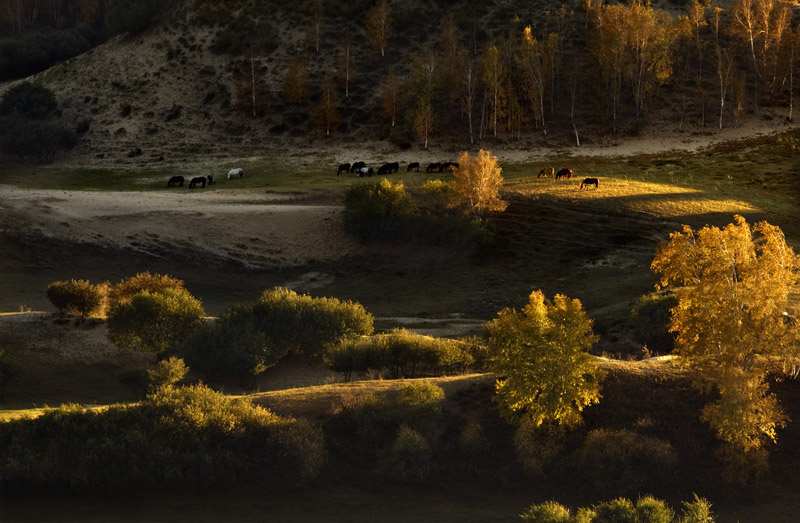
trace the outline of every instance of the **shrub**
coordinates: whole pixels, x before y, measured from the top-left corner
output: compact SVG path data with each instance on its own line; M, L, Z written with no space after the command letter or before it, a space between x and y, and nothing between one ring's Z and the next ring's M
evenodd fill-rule
M666 503L651 496L645 496L638 499L636 506L636 523L671 523L675 515L673 511L666 505Z
M285 288L275 288L264 292L252 308L255 322L276 350L291 351L311 357L321 357L327 348L353 336L371 334L373 330L373 318L359 303L331 298L317 298L300 294Z
M551 424L538 425L530 420L524 420L515 431L514 440L514 445L517 457L525 470L530 473L543 476L545 467L551 464L559 455L563 448L564 429L560 426Z
M580 470L593 480L595 487L611 492L634 493L644 490L649 487L657 487L673 479L677 464L677 455L669 443L657 438L641 435L625 429L619 430L600 429L589 432L583 445L576 453L576 463Z
M92 285L88 280L72 280L66 281L59 281L51 283L47 290L47 296L52 305L58 309L59 314L72 314L79 315L83 320L102 311L105 301L105 287L101 285Z
M183 379L190 369L185 365L184 360L176 357L171 357L170 359L159 361L155 368L147 371L148 385L151 390L156 390L162 387L169 387L174 385Z
M711 504L706 499L698 497L695 493L693 502L683 502L683 507L681 523L713 523L715 519L711 510Z
M420 206L431 213L438 214L444 213L453 205L456 195L453 184L442 180L432 179L425 182L421 187Z
M41 163L51 163L61 150L73 148L77 142L77 136L74 131L56 122L37 120L30 120L19 118L8 118L0 121L0 145L0 152L10 156L15 156L20 159L31 158Z
M442 414L441 405L444 398L444 392L439 386L426 382L412 384L402 387L393 401L384 394L369 394L358 403L350 409L350 415L355 423L358 434L366 438L379 439L378 436L383 433L396 431L399 427L405 425L433 436L438 431Z
M110 303L126 303L130 302L133 296L143 291L147 291L151 293L157 293L162 292L168 289L179 290L184 289L184 282L168 275L154 274L147 272L139 273L132 277L126 278L110 288L108 294Z
M645 345L652 353L670 353L674 347L674 336L669 330L671 309L678 305L678 299L676 294L671 292L645 294L639 298L631 311L631 317L634 324L636 340Z
M117 302L111 305L107 321L110 339L118 346L153 353L159 355L180 349L186 341L202 324L205 313L200 302L184 289L167 289L162 292L154 293L143 291L137 294L127 303Z
M385 334L347 340L336 346L330 347L326 353L326 361L330 369L344 373L347 379L354 372L365 372L369 370L387 371L392 378L408 377L413 378L421 374L439 375L449 370L463 370L472 363L472 356L463 344L454 340L426 336L410 332L402 327Z
M459 449L466 455L470 457L478 456L484 454L490 448L490 444L489 440L484 433L484 429L479 421L475 419L470 419L465 425L459 435L457 442Z
M526 509L524 513L519 516L524 520L533 523L573 523L573 519L570 510L556 501L550 500L540 504L532 505Z
M637 516L636 509L631 501L625 498L617 498L613 500L601 503L594 507L594 517L592 520L593 523L637 523Z
M66 488L74 490L114 490L171 485L219 485L252 480L265 480L278 485L299 483L316 475L325 461L325 452L321 433L306 422L278 416L245 400L231 398L200 385L186 388L161 388L138 405L112 407L102 410L85 410L77 406L64 406L50 411L35 419L14 420L0 425L0 453L14 458L0 460L0 473L8 489L39 489Z
M430 477L432 472L432 450L430 445L423 435L403 424L399 430L396 438L391 448L379 457L379 470L388 476L403 481L413 483L422 483Z
M51 115L58 108L54 92L41 84L37 84L25 81L7 90L0 101L0 116L16 116L24 119L41 120Z
M396 402L398 408L401 412L402 418L408 423L416 426L437 420L441 415L441 404L445 397L443 389L439 386L431 382L423 381L404 386L399 391Z
M286 351L275 346L260 329L251 308L238 306L230 309L215 322L204 326L188 342L187 357L193 367L205 373L207 377L216 378L228 376L237 378L242 384L249 380L251 385L254 377L273 366L285 355Z
M114 33L122 33L126 32L137 33L142 31L149 27L155 18L164 11L169 4L169 2L162 0L109 0L106 10L106 14L105 21L108 28Z
M364 183L352 185L345 194L345 209L343 217L345 229L362 240L368 242L387 239L398 239L408 236L412 223L412 217L419 213L416 205L402 182L393 183L386 179L382 179L379 183Z

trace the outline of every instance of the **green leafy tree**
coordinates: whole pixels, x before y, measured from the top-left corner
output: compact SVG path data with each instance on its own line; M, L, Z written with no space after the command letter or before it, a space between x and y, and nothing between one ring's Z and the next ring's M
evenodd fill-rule
M742 216L736 216L733 223L723 228L708 226L696 231L687 226L670 236L670 241L660 245L651 268L662 276L657 286L674 290L680 302L672 310L671 329L676 335L676 353L681 356L679 361L692 371L697 384L705 390L716 389L720 398L703 409L702 420L707 421L723 442L722 457L728 466L729 479L744 481L765 471L767 467L767 444L776 441L777 431L787 420L776 399L768 390L767 374L777 364L791 365L795 360L800 342L800 327L797 321L786 316L789 294L798 281L797 258L779 228L763 221L751 227Z
M507 417L515 419L521 416L538 426L547 423L570 426L580 423L582 409L600 400L600 374L594 361L588 351L597 339L592 330L592 322L586 315L579 300L557 294L552 302L546 299L541 291L534 291L530 296L530 301L522 310L504 309L487 327L493 353L491 367L498 379L496 384L498 403Z
M166 289L161 292L152 293L148 291L143 291L133 296L129 302L118 302L111 305L107 322L110 340L118 346L162 355L180 349L185 342L202 324L205 313L201 302L184 289Z
M8 89L0 101L0 115L4 116L9 115L16 116L28 119L35 119L39 120L44 119L51 115L57 108L57 104L54 92L41 84L28 82L27 81L18 84Z
M164 387L173 386L184 378L187 374L189 370L183 359L175 357L170 357L169 359L160 361L155 368L147 370L148 385L151 390L155 390Z

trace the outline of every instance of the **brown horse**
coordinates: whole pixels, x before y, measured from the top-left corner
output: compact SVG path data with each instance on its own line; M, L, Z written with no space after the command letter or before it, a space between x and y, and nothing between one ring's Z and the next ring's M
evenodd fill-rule
M540 170L538 174L537 178L542 177L554 176L553 175L555 171L554 168L550 167L545 167Z
M588 190L588 187L593 185L595 189L599 189L599 179L597 178L585 178L580 185L580 189L583 189L585 186Z
M570 179L572 179L573 173L572 169L568 168L564 168L559 170L556 174L555 179L559 180L563 178Z
M337 176L341 174L342 173L349 173L351 168L351 164L349 163L343 163L338 166L337 171Z

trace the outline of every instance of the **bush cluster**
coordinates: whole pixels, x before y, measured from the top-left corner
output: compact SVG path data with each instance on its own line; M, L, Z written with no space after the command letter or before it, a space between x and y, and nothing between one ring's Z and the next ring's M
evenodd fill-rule
M579 509L573 514L571 510L557 502L552 500L530 506L520 517L530 523L713 523L715 519L711 511L711 504L706 500L695 495L694 500L690 502L683 502L683 510L680 517L676 517L675 512L664 502L651 496L640 497L635 504L627 498L618 498L598 504L592 507L584 507Z
M84 319L102 313L106 299L106 285L93 285L88 280L72 280L66 281L57 281L50 284L47 290L48 299L61 315L66 314L75 314Z
M433 461L433 451L429 442L422 434L406 425L402 425L391 447L380 452L378 458L378 471L384 475L403 482L422 484L431 476Z
M325 360L330 369L344 374L346 380L350 379L353 373L362 373L370 371L386 371L391 378L413 378L419 375L439 375L453 371L464 371L474 360L468 350L470 346L454 340L426 336L410 332L402 327L388 333L348 340L327 350Z
M170 289L177 290L184 289L184 282L168 275L154 274L147 272L143 272L122 280L118 283L110 287L108 294L109 301L112 303L125 303L130 302L133 297L140 292L147 291L151 293L158 293Z
M672 292L659 292L641 296L637 301L631 311L631 315L634 325L634 333L636 340L646 346L650 352L655 353L668 354L674 349L674 334L669 331L669 327L671 316L671 309L678 305L678 296Z
M674 479L677 468L677 455L670 443L654 437L642 435L628 430L597 429L590 432L587 436L582 447L576 452L575 463L578 469L592 481L597 489L610 492L633 493L660 487Z
M403 424L430 437L435 436L440 429L439 424L442 414L441 405L445 397L443 389L434 383L424 381L403 386L398 392L396 397L392 398L385 394L370 394L349 409L348 415L352 418L356 425L357 433L365 437L369 438L378 434L395 433Z
M488 222L474 219L451 208L452 185L438 181L426 183L416 199L405 187L402 182L393 183L385 179L377 183L362 183L351 186L345 194L344 228L366 243L381 240L406 240L410 239L433 244L446 243L481 248L490 244L493 239L493 232Z
M231 398L200 385L181 389L161 388L140 404L133 406L113 406L104 410L85 410L77 406L62 406L34 419L23 419L0 424L0 451L6 458L0 461L0 474L7 489L61 488L75 490L116 490L146 486L175 485L204 485L263 480L276 484L297 484L317 475L326 458L321 432L306 422L278 416L245 400Z

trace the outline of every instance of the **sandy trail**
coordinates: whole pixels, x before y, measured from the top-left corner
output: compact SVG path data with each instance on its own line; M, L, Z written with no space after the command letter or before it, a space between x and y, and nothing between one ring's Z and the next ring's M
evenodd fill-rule
M0 207L4 232L11 235L35 228L45 237L77 244L92 243L108 248L129 249L158 256L176 252L199 260L232 260L252 268L295 267L314 262L334 261L357 251L360 246L343 232L340 222L341 207L329 205L306 205L292 202L297 197L263 192L232 193L221 191L188 194L182 193L35 190L0 185Z

